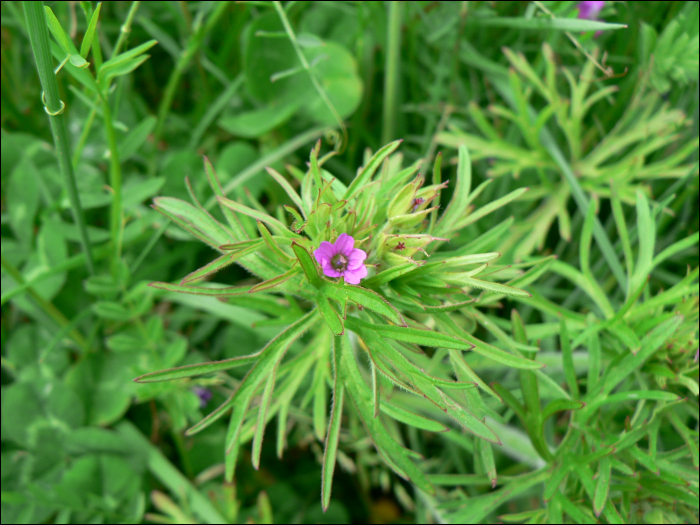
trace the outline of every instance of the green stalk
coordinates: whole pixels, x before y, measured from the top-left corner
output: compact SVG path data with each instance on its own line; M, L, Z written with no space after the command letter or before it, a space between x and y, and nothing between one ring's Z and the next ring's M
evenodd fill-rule
M48 28L46 23L43 2L23 2L31 46L33 51L41 84L44 92L44 104L50 120L60 170L66 183L73 216L74 220L78 227L82 249L86 256L86 265L90 274L95 274L95 267L83 212L79 196L70 153L70 145L63 113L65 105L60 99L56 77L53 68L53 61L50 50Z
M400 47L400 32L402 13L402 2L389 2L389 11L387 39L384 91L382 134L381 144L386 144L395 139L395 127L397 111L399 73Z
M42 310L62 328L70 326L70 322L58 308L38 294L34 288L28 287L26 291L38 306ZM25 285L25 280L20 271L11 264L4 256L0 254L0 262L3 268L19 286ZM83 351L89 351L89 345L82 335L75 328L69 331L71 337ZM40 6L43 15L43 2Z
M133 3L125 21L120 28L120 33L114 49L112 53L112 57L116 56L126 42L126 39L131 30L132 23L140 3L138 1ZM77 166L96 115L95 109L91 109L87 120L85 124L73 157L73 167ZM92 47L92 52L94 61L95 71L99 71L102 64L102 55L99 43L99 38L95 38ZM91 7L86 13L86 18L89 20L92 13ZM99 96L95 98L95 104L99 104L101 100Z
M110 213L110 231L113 251L111 264L113 273L117 272L117 262L121 255L122 239L123 235L122 206L122 178L117 141L112 119L111 111L107 100L103 97L103 107L105 131L110 155L110 185L112 192L112 203Z
M228 6L228 2L219 2L205 24L200 25L190 39L187 47L181 55L172 72L167 83L164 95L158 108L157 123L154 132L154 144L157 145L161 137L165 121L170 110L176 90L180 84L181 78L193 58L199 50L205 37L213 28L219 20ZM150 175L155 174L156 165L153 159L149 168Z
M342 119L313 72L305 56L302 51L297 38L286 15L285 11L279 1L275 1L273 4L278 14L288 36L303 67L309 75L313 85L331 112L342 132L342 141L336 149L342 153L347 143L347 129Z

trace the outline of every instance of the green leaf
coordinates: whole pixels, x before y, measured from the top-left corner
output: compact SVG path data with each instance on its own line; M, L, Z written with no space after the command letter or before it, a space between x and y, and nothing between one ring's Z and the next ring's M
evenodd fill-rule
M473 223L496 210L504 206L510 202L516 199L529 190L530 189L525 187L523 188L519 188L502 197L479 208L458 223L453 229L462 229Z
M158 197L154 199L154 208L180 226L188 232L213 248L219 252L219 246L229 243L232 240L230 234L216 221L211 216L192 205L182 200L168 197Z
M625 356L617 365L608 367L607 372L601 380L602 386L602 393L607 394L639 368L672 336L683 321L684 317L681 315L676 315L659 324L642 339L641 349L636 355L631 353ZM589 394L588 398L592 401L593 397Z
M148 137L154 129L157 120L154 116L149 116L130 131L119 146L119 158L120 162L124 162L130 159L146 142Z
M243 295L248 293L253 286L241 286L227 287L223 286L219 287L205 287L185 286L176 284L161 282L152 282L148 286L168 291L188 294L209 296L218 297L227 297Z
M299 238L299 236L288 230L286 226L276 219L267 214L243 205L237 202L221 196L217 197L218 202L236 212L242 213L267 224L274 230L276 234L287 237Z
M158 43L156 40L150 40L130 50L120 54L103 63L98 73L97 79L97 83L104 89L108 86L109 80L115 76L124 74L134 69L149 57L139 57L149 49Z
M341 428L344 394L344 384L340 377L341 373L341 350L337 344L334 344L333 351L333 358L334 382L333 391L334 395L324 451L322 477L322 505L324 512L327 511L330 501L333 477L337 457L339 438Z
M97 26L99 15L101 10L102 2L99 2L96 7L92 15L85 33L81 44L80 55L83 59L87 59L88 54L92 45Z
M286 253L280 248L275 240L268 230L261 221L257 221L258 229L264 241L267 246L283 263L288 263L294 259Z
M587 404L579 401L561 399L557 399L552 401L545 407L540 416L540 418L543 423L550 417L560 411L575 410L581 409L583 407Z
M539 369L544 367L544 364L531 359L527 359L517 355L511 354L478 339L461 328L448 316L444 314L437 314L436 319L440 327L470 343L474 352L510 367L521 369Z
M410 426L432 432L447 432L449 428L438 422L433 420L413 413L400 407L400 406L391 404L387 401L381 401L380 410L394 419Z
M220 118L218 122L219 126L228 132L236 136L250 139L257 138L262 136L288 121L299 109L302 105L303 99L286 97L288 99L276 99L261 108L233 115L225 115Z
M265 169L285 191L292 201L297 207L299 209L303 211L303 204L300 197L288 181L282 175L272 168L268 167Z
M476 288L490 292L507 295L515 297L532 297L529 293L523 290L499 283L477 279L470 277L470 272L460 272L456 273L443 274L442 278L446 283L464 287Z
M343 322L330 303L329 299L324 294L319 294L317 297L317 302L319 310L328 327L335 336L344 335L344 329Z
M230 226L236 240L243 241L248 238L244 229L237 217L229 208L225 206L219 201L219 206L222 212ZM208 158L205 155L204 160L205 171L207 174L208 181L215 197L225 197L224 192L214 168Z
M363 423L374 443L377 449L393 470L402 477L407 478L419 488L429 494L434 494L434 489L421 469L417 468L408 457L407 451L396 442L387 431L379 418L375 418L372 406L372 395L361 376L360 372L346 337L336 337L334 343L335 352L340 353L341 375Z
M298 267L295 267L282 274L262 282L252 287L248 293L254 293L270 289L275 287L283 283L293 277L300 272Z
M398 140L386 145L377 151L362 170L359 175L355 178L347 189L342 199L348 201L366 185L372 177L385 158L398 148L402 141Z
M496 489L497 481L497 475L492 448L492 444L486 441L477 438L474 442L484 469L491 483L492 488Z
M467 351L472 349L475 346L462 339L454 336L439 332L414 328L380 324L370 324L353 317L348 317L346 323L350 329L369 330L383 337L400 341L426 346L444 348Z
M471 161L468 149L465 145L460 144L458 151L457 181L452 199L437 223L435 229L435 235L439 237L446 235L455 229L458 221L461 217L465 210L463 203L467 201L471 188L471 181L472 177L471 168Z
M562 361L565 377L572 397L575 399L579 397L579 391L574 364L570 338L569 338L567 325L564 316L560 316L560 340L562 356Z
M262 445L267 418L267 414L269 409L272 394L274 389L277 366L275 366L266 381L261 400L256 424L256 428L253 441L252 454L252 464L255 469L259 470Z
M321 288L321 293L327 297L331 298L345 305L346 300L352 301L359 305L388 318L393 322L401 326L406 326L405 320L399 312L385 299L377 293L357 285L341 285L337 283L326 281Z
M209 276L234 263L247 255L257 252L262 242L251 245L244 249L230 253L226 253L203 267L189 274L181 280L180 285L186 285L200 281Z
M70 55L75 52L75 48L70 39L63 29L60 23L49 6L44 6L49 29L63 51Z
M654 247L656 236L656 229L655 222L651 215L651 211L646 197L642 191L638 189L636 197L637 222L639 243L639 251L636 266L630 284L631 290L636 290L638 286L646 280L652 269L652 263L654 252Z
M610 487L611 471L611 460L608 455L600 460L599 465L599 469L597 474L597 478L595 492L593 500L593 506L596 517L598 517L602 512L608 499Z
M253 354L245 356L240 356L219 361L214 361L205 363L188 365L145 374L134 379L134 382L141 383L148 383L166 381L191 377L227 370L245 365L255 361L259 358L261 351Z
M186 435L192 435L206 428L225 414L230 408L235 407L229 427L233 429L227 440L226 447L228 451L237 444L241 427L250 402L257 388L263 380L267 378L293 342L297 339L319 319L315 309L307 314L282 332L267 344L265 348L261 351L255 364L229 399L203 419L188 430Z
M306 248L292 241L292 248L304 272L306 277L310 284L319 289L325 282L319 277L314 261Z
M571 466L570 464L562 464L564 465L557 466L547 479L543 495L543 499L547 501L551 500L559 491L559 487L569 473Z
M628 25L602 22L594 20L588 20L577 18L556 18L534 17L530 18L508 17L471 17L467 24L482 27L497 27L512 28L524 30L533 30L537 31L552 30L576 32L591 32L622 29L626 29Z

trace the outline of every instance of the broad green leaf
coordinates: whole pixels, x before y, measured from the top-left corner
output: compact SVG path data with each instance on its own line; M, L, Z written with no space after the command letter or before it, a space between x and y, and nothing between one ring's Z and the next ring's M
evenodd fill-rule
M335 351L340 353L341 375L363 423L378 450L390 466L401 476L407 478L418 487L429 494L434 494L434 489L421 469L417 468L409 458L407 451L396 442L386 430L380 419L374 417L372 405L372 394L362 378L346 337L335 337Z
M143 383L159 382L192 377L205 374L227 370L246 365L257 360L262 352L258 352L247 356L240 356L224 360L198 364L189 365L145 374L134 379L134 382Z
M191 435L204 429L223 416L230 408L234 407L230 426L233 430L227 440L226 447L229 451L233 445L237 443L241 427L250 402L256 390L262 381L267 378L293 342L297 339L318 320L317 310L313 310L290 326L267 344L265 348L260 352L256 362L231 397L202 420L188 430L186 434Z
M446 235L456 229L456 225L463 214L465 210L464 204L468 199L471 188L472 173L471 172L471 160L468 149L465 145L461 144L458 148L458 157L457 180L452 199L436 225L434 233L438 237Z
M316 265L313 260L307 249L293 241L292 244L292 248L309 283L315 287L320 288L325 282L319 277Z
M226 114L219 119L218 125L225 130L235 136L251 139L257 138L262 136L288 121L299 109L303 103L303 99L287 97L283 99L274 100L261 108L243 112L237 112L234 114Z
M376 152L362 170L359 175L355 178L347 189L342 199L348 201L369 182L372 177L385 158L398 148L402 141L400 139L385 146Z

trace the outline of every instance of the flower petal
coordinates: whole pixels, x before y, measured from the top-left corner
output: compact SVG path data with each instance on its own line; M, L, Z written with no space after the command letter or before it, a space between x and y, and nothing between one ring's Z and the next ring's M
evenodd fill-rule
M329 277L335 277L333 278L341 277L342 273L333 268L330 264L327 264L322 267L324 275L328 276Z
M347 269L354 270L360 267L363 263L366 260L367 256L366 252L360 249L353 249L351 253L349 254L348 258L348 262Z
M314 255L317 261L321 265L323 265L323 258L330 260L338 253L334 245L327 241L322 241L318 249L314 251Z
M368 271L364 264L358 268L353 270L347 269L344 273L344 278L347 283L356 285L360 283L361 279L367 276Z
M354 238L345 233L344 233L339 236L334 244L335 254L340 253L347 257L351 253L354 248Z

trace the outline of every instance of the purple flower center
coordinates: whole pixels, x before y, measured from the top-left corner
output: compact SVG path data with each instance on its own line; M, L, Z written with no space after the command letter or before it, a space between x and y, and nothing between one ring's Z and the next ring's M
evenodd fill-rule
M336 254L331 260L331 264L334 269L340 272L345 271L347 267L348 259L341 253Z

